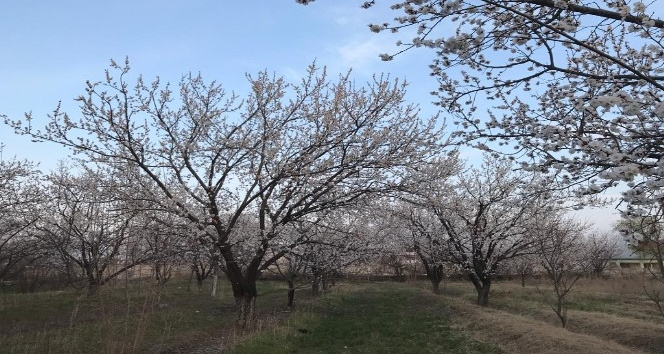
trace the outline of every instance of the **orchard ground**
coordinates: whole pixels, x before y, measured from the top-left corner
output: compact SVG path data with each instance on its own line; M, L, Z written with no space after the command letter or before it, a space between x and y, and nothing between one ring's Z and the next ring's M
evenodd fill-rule
M642 277L636 276L601 279L582 279L569 297L568 329L561 328L556 316L544 301L541 292L547 288L533 280L523 287L516 281L497 281L492 287L489 308L482 308L474 304L475 294L471 282L447 281L442 285L442 295L434 295L425 281L394 282L386 281L340 281L321 297L311 297L309 289L303 288L297 292L295 311L286 307L286 284L278 281L262 281L260 285L255 329L242 331L234 327L235 313L231 290L223 283L217 298L211 298L209 288L189 290L186 280L174 280L159 288L149 280L105 287L98 296L90 298L71 291L54 291L22 294L5 286L0 297L0 349L8 353L334 353L644 353L664 353L664 319L643 292Z

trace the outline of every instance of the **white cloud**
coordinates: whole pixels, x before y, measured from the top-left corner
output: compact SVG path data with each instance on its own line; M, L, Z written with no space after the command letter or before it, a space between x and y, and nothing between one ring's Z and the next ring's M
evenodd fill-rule
M366 25L371 19L372 12L361 8L360 6L354 5L353 6L336 4L336 6L331 6L328 10L332 15L336 24L344 27L351 26L356 26L359 24Z
M371 73L376 71L377 66L381 64L379 55L383 53L388 53L395 50L395 44L390 40L375 37L362 40L353 40L333 50L338 58L338 62L340 66L364 73Z

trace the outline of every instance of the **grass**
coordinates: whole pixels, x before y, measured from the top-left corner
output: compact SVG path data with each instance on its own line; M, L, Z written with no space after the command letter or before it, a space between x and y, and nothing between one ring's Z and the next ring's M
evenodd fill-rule
M98 297L89 298L72 291L55 291L26 294L11 293L5 289L0 293L0 353L350 353L561 353L664 353L664 321L642 292L642 279L630 278L581 280L569 296L569 328L563 329L533 282L523 288L516 282L502 281L493 284L488 309L475 306L475 291L470 282L448 282L442 287L443 295L433 295L427 282L394 283L390 282L342 282L319 298L312 298L308 289L299 290L296 298L297 310L286 309L286 285L282 282L263 281L259 283L256 329L243 331L234 327L235 313L229 286L222 282L218 298L211 298L208 285L201 291L188 292L185 280L173 280L160 288L150 281L133 281L126 289L123 284L103 288ZM547 290L543 282L538 288Z
M238 354L245 353L440 353L501 353L496 347L470 339L452 328L452 314L440 298L411 285L399 283L380 283L378 284L346 284L323 298L310 308L292 317L285 325L249 338L229 352Z
M621 317L643 320L659 323L664 323L664 319L654 310L654 304L645 297L640 278L613 278L611 279L581 279L566 298L566 305L569 310L574 310L615 315ZM554 298L553 291L550 285L543 281L539 283L534 281L524 288L513 282L497 282L492 289L490 302L492 307L512 312L526 315L535 313L544 308L547 312L542 292ZM470 300L472 295L472 289L464 283L453 283L452 287L458 292L466 291L465 297Z
M613 278L608 280L598 279L582 279L569 294L568 303L568 329L560 329L560 323L552 309L546 304L540 291L552 291L544 284L532 283L523 288L515 282L496 282L492 287L488 309L480 309L476 306L469 306L472 302L473 287L469 283L461 282L450 283L446 291L453 310L461 313L460 316L465 318L463 326L477 334L476 338L500 344L507 352L548 352L546 348L553 348L551 353L602 353L637 352L664 353L664 318L657 314L653 304L645 300L638 279L626 278Z
M97 297L81 296L72 291L46 292L27 294L0 294L0 347L2 352L15 353L101 353L129 353L158 352L178 350L185 352L188 345L198 345L207 341L220 339L222 330L233 327L235 316L232 298L223 286L218 298L212 298L207 287L200 292L196 291L188 292L185 281L175 281L159 288L150 281L137 281L128 288L106 286ZM266 282L260 285L269 291L274 283Z

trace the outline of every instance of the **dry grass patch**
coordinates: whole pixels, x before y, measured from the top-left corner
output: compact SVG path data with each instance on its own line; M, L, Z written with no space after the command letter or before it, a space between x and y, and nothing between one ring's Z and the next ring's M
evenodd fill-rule
M464 325L472 329L472 323L491 335L486 337L489 341L494 336L507 351L520 353L525 352L592 352L598 348L612 352L638 350L651 353L664 353L664 319L659 314L653 304L643 295L643 279L636 277L622 278L616 277L608 279L582 279L572 291L568 300L568 330L560 328L560 323L553 311L546 303L540 291L547 291L547 285L542 281L538 287L532 281L526 288L514 282L497 282L492 287L492 291L487 311L474 305L474 290L469 282L451 282L445 289L446 294L451 297L456 310L466 312L470 320L464 320ZM613 349L603 348L609 343L619 346ZM490 329L487 323L491 323L496 329ZM586 348L587 343L595 343Z
M576 353L595 354L616 353L644 353L615 342L586 334L576 333L557 326L528 317L490 308L481 308L474 304L460 299L447 297L447 301L457 317L457 329L465 331L475 339L493 344L510 353L536 353L547 354Z
M569 330L589 334L607 340L613 340L627 346L643 350L654 353L664 353L664 325L651 323L636 319L601 313L581 311L570 311L570 318L574 319L569 324Z

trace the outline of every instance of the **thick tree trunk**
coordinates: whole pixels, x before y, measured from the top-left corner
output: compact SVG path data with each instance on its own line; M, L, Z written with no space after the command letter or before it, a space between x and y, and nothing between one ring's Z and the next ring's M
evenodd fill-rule
M395 276L396 276L396 280L400 282L405 282L404 270L403 267L399 266L394 266Z
M237 318L237 325L241 328L249 328L254 321L254 312L257 295L256 284L256 279L250 278L251 279L244 278L239 282L232 282L233 291L236 304Z
M435 294L440 294L440 284L444 276L442 263L438 265L433 267L426 267L427 271L427 275L432 285L432 289Z
M245 293L243 296L237 297L235 298L236 302L237 312L237 325L241 328L249 328L254 321L254 312L255 308L256 294Z
M89 278L88 281L88 291L87 295L91 297L97 295L101 286L100 282L97 279L93 278Z
M441 293L440 288L440 280L431 280L432 286L432 290L434 294L439 294Z
M226 274L231 285L236 304L237 318L237 325L241 328L247 328L251 326L254 321L254 315L255 303L257 296L257 291L256 284L258 279L259 273L255 271L251 271L247 270L245 274L242 269L234 265L228 268Z
M289 288L288 289L288 306L289 308L293 308L294 306L295 290L295 286L293 281L289 280L288 283Z
M485 281L475 285L477 293L477 304L484 307L488 306L489 301L489 297L491 282L489 281Z
M95 271L92 267L88 265L89 266L85 269L87 280L87 288L88 292L87 295L90 296L94 296L98 294L98 291L101 286L101 274L97 277Z

